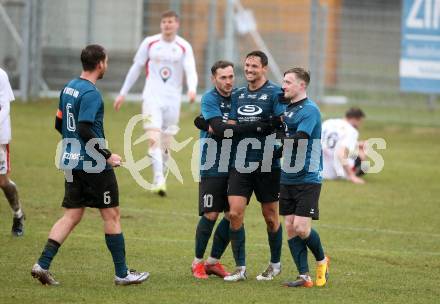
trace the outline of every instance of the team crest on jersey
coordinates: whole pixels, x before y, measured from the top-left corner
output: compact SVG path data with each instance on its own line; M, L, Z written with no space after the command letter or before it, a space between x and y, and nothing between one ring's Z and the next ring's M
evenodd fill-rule
M266 94L261 95L258 99L261 100L263 100L264 101L268 99L268 95Z
M261 108L255 105L246 105L239 107L237 111L238 113L239 114L245 116L254 116L262 113L263 111Z
M243 99L245 96L245 94L243 93L241 93L238 98L241 99Z
M172 73L171 74L171 69L167 67L162 67L164 68L161 68L159 72L161 77L164 82L165 82L170 78Z

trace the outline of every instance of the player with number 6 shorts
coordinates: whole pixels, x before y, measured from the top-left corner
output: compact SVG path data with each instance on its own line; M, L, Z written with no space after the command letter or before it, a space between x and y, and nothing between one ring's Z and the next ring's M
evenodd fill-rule
M126 264L125 253L125 243L120 224L119 195L117 182L113 169L121 164L121 157L105 148L105 139L103 126L104 114L104 105L102 96L94 84L103 77L107 69L107 57L105 49L99 45L90 45L82 50L81 59L83 70L80 76L70 81L61 91L59 105L56 117L55 127L62 136L60 162L59 167L65 171L65 193L62 205L64 209L64 214L52 227L47 242L37 263L32 267L31 274L44 285L55 285L59 284L48 270L60 247L82 218L86 207L98 208L104 223L105 241L113 259L115 270L114 284L119 285L139 284L148 279L149 273L129 270ZM88 260L81 256L74 261L79 266Z

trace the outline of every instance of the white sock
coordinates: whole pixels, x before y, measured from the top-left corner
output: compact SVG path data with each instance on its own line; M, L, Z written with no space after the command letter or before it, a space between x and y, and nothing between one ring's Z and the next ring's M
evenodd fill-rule
M203 262L203 259L199 259L195 257L193 261L193 264L197 264L198 263Z
M325 264L327 260L326 256L322 261L317 261L317 263L318 265L323 264Z
M298 275L304 279L306 279L311 280L311 276L308 274L307 274Z
M162 152L160 148L150 148L149 150L149 154L151 158L152 162L153 171L154 177L154 183L156 184L160 184L164 183L163 167Z
M241 272L247 271L246 270L246 266L240 266L236 267L239 268Z
M167 162L169 158L169 152L162 151L162 156L163 166L162 168L164 176L165 176L168 171L169 168L167 166Z
M213 265L217 263L218 261L219 263L219 259L217 259L212 257L208 257L207 262L207 264Z
M14 213L14 217L17 218L21 218L23 215L23 211L22 213L21 207L18 211L12 212Z
M276 263L271 263L273 262L270 263L273 268L276 269L280 269L281 265L281 263L280 262Z

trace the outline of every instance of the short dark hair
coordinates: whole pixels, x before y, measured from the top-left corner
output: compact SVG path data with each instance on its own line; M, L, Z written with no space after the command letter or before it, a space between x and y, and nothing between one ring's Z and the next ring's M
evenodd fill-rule
M105 49L101 45L93 44L92 45L88 45L82 50L81 55L81 60L84 72L85 71L92 71L96 69L96 66L100 63L98 62L104 61L107 55Z
M218 69L223 69L230 66L233 68L234 68L234 64L232 62L224 60L219 60L215 62L211 68L211 72L213 76L215 75Z
M288 70L284 73L284 76L291 73L295 74L298 79L303 80L306 84L306 86L308 86L310 82L310 72L300 67L295 67Z
M250 57L259 57L263 67L267 66L268 64L268 59L267 55L263 52L258 50L250 52L246 55L246 59Z
M179 16L176 11L170 10L168 10L164 12L161 15L161 20L165 18L169 18L173 17L177 20L179 20Z
M352 107L346 111L345 116L347 118L361 119L366 117L365 113L359 108L357 107Z

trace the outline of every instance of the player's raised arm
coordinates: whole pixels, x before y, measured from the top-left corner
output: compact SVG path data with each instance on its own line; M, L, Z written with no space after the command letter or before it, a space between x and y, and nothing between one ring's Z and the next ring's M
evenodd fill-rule
M56 114L55 123L55 128L61 135L62 133L62 111L59 109L58 109Z
M196 65L194 57L193 49L189 43L188 42L186 46L186 50L184 59L183 64L186 76L188 90L188 94L189 102L192 103L195 101L196 95L197 86L198 82L198 78L196 69Z
M9 117L10 111L10 101L6 100L0 100L0 125L2 125L5 120ZM1 95L0 97L1 99Z
M119 112L119 110L125 100L125 97L128 93L137 80L148 59L148 49L149 41L147 37L141 44L133 60L133 63L129 70L127 74L123 85L118 96L115 100L114 105L114 109Z
M55 122L55 128L62 136L62 124L63 120L62 103L61 99L62 93L64 89L62 89L60 95L59 100L60 100L58 108L56 113Z
M10 111L10 102L15 99L14 98L13 94L12 89L9 83L9 79L5 71L0 71L0 125L2 125L5 120L9 117Z

